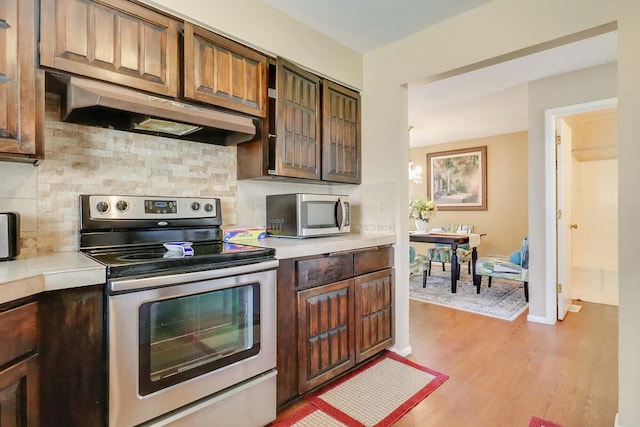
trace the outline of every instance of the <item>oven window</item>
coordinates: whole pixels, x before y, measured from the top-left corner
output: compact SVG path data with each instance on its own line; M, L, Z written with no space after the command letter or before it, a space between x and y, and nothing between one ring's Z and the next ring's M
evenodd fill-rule
M259 284L250 284L203 293L145 303L140 306L139 313L140 317L139 376L140 394L145 395L228 365L257 354L260 347Z

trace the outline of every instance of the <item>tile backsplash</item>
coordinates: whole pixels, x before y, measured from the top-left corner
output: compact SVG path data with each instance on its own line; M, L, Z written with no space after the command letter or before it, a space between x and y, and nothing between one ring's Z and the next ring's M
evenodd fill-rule
M393 203L396 184L349 185L339 186L257 181L236 181L236 146L226 147L72 124L60 121L60 97L46 93L45 145L45 160L37 167L28 164L0 162L0 211L15 211L21 214L22 254L78 250L78 195L88 193L213 197L221 198L223 223L247 226L264 224L265 195L290 192L313 192L352 195L352 232L395 232Z
M235 223L236 201L236 148L213 145L77 125L60 121L60 98L47 92L45 130L45 159L38 167L4 162L0 164L0 200L3 210L18 211L21 216L22 253L78 250L78 195L85 193L184 196L217 197L221 199L224 222Z

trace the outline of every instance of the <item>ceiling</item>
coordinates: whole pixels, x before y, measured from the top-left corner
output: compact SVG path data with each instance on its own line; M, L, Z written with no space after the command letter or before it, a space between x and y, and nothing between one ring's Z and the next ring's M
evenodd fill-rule
M410 146L415 147L475 138L526 130L528 126L527 82L610 62L617 60L617 32L614 31L547 50L423 85L409 85L409 106ZM425 28L485 4L491 0L402 0L386 1L352 0L264 0L263 1L359 53L366 53Z
M491 1L488 0L339 0L263 0L264 2L325 35L358 52L363 53L376 49L395 40L400 39L427 27L448 19Z

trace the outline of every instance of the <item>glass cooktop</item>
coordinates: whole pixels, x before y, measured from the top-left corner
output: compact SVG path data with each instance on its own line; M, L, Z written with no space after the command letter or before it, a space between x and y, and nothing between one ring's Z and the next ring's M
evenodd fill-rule
M172 250L168 250L162 245L112 249L89 250L84 253L107 267L107 278L160 275L161 274L176 274L222 268L258 262L275 257L275 249L258 247L232 243L212 242L193 243L193 254Z

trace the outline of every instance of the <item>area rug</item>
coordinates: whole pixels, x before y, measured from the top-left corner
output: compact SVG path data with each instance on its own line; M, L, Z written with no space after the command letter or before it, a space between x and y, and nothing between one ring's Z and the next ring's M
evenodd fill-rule
M442 272L437 265L432 271L432 275L428 277L426 289L422 287L422 273L410 275L410 298L416 300L501 319L512 321L528 308L528 304L525 299L523 287L523 283L519 282L493 278L491 288L488 288L488 278L484 277L480 294L477 294L471 275L463 273L458 281L456 293L451 293L451 285L449 272Z
M272 425L276 427L326 427L340 426L357 427L385 427L390 426L447 380L448 376L422 366L392 352L385 352L382 356L312 394L304 398L310 403L284 419Z
M534 416L532 416L529 425L529 427L562 427L562 425L546 420L538 418Z

